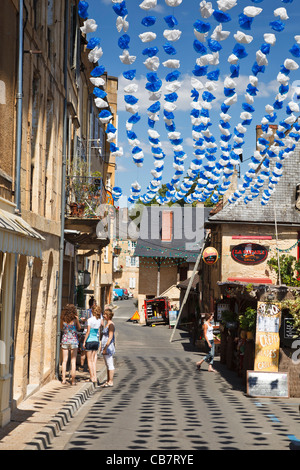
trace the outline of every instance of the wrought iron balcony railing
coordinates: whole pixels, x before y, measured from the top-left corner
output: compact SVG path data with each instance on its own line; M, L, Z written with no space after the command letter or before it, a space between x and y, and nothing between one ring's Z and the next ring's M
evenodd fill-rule
M66 180L66 217L71 218L100 218L102 214L101 209L101 205L106 204L107 194L103 181L101 177L94 176L88 177L74 176L70 177L68 176Z

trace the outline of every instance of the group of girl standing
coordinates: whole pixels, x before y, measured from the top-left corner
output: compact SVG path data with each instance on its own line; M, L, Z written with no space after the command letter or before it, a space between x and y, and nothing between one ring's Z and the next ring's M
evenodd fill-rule
M91 316L87 321L87 328L83 344L84 349L86 350L88 366L90 374L90 381L97 385L96 365L97 361L97 356L100 345L100 329L102 329L101 346L101 350L107 369L107 381L101 386L108 387L113 387L114 366L115 342L115 326L112 320L114 314L110 308L106 308L102 316L101 310L99 306L93 305L91 309ZM77 354L79 342L78 336L78 332L81 328L76 307L69 303L63 310L61 318L61 323L62 337L61 341L62 355L62 384L66 384L66 369L70 350L71 356L71 384L75 386L76 364Z

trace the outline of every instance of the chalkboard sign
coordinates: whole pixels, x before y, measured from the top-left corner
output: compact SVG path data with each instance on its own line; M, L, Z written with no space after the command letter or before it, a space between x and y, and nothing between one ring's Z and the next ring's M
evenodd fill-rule
M269 372L265 372L247 371L247 395L254 397L284 398L289 398L288 373Z
M299 336L297 332L294 328L293 321L293 319L287 318L285 318L284 321L284 339L294 339L299 337L297 336Z

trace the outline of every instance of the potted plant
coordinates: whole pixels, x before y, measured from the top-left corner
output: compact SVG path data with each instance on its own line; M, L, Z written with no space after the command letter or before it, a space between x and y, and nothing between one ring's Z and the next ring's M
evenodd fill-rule
M223 312L222 311L222 316L221 320L222 324L229 328L235 327L236 319L235 315L232 311L228 310L227 310Z
M241 329L246 331L247 333L247 339L253 339L253 335L255 330L256 324L256 317L257 313L256 309L250 308L252 307L247 307L245 311L242 315L239 316L239 321Z

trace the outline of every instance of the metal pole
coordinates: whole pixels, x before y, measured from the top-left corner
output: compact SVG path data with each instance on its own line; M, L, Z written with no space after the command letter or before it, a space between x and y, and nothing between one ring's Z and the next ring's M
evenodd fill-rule
M277 251L277 255L278 269L278 273L279 285L281 285L281 276L280 261L278 245L278 239L277 222L277 217L276 213L275 202L274 203L274 210L275 228L276 237Z
M209 231L206 235L206 236L199 254L194 267L193 272L191 277L182 303L181 306L177 319L176 323L173 330L170 340L170 342L172 342L175 332L176 329L184 306L186 302L189 295L194 278L198 269L199 264L202 257L202 254L208 238L210 234Z
M67 141L67 102L68 66L67 68L68 60L68 51L69 29L69 0L65 0L65 25L64 48L64 104L63 127L63 137L62 160L62 170L61 193L61 230L59 254L59 277L58 288L57 311L57 327L56 350L56 359L55 368L56 378L59 379L59 369L60 347L60 324L62 305L63 270L64 254L64 236L65 220L64 222L65 215L66 193L66 163Z

